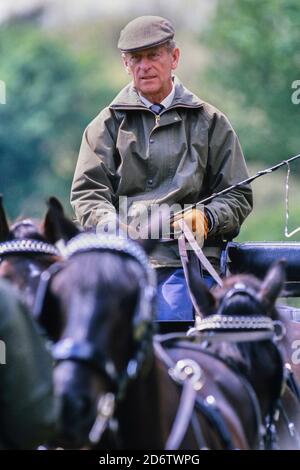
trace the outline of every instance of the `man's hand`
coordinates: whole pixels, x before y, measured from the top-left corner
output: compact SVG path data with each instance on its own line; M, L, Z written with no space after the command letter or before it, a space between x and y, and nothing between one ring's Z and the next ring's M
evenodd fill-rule
M202 210L195 208L182 214L174 220L173 225L175 232L180 229L180 225L179 227L178 221L183 219L185 223L189 226L193 233L196 238L201 239L201 238L206 239L208 234L208 221L207 217Z

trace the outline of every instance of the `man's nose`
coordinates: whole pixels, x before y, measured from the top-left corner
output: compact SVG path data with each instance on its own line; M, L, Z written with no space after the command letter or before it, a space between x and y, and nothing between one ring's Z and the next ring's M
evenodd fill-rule
M152 64L151 60L146 57L143 57L140 62L140 67L144 70L149 70L147 69L151 68Z

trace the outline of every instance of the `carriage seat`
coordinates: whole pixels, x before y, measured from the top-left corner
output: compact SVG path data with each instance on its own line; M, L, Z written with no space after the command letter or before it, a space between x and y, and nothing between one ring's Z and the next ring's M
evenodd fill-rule
M222 262L224 268L223 271L226 275L244 273L249 273L254 275L259 278L263 278L273 262L280 259L286 259L286 280L282 296L287 297L296 297L300 296L300 242L247 242L243 243L229 242L226 248L224 258Z

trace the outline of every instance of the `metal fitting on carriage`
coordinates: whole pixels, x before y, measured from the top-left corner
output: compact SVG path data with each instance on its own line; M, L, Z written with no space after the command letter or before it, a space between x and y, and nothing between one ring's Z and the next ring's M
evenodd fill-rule
M177 361L176 365L172 368L170 368L168 372L172 379L181 384L186 380L190 380L193 386L194 390L199 391L203 386L205 381L203 372L201 368L194 360L190 359L182 359Z

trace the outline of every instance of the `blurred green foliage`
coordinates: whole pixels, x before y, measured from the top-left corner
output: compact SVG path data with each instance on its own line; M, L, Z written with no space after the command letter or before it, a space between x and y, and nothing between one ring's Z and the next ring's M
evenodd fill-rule
M261 161L269 164L273 164L292 155L300 153L300 105L294 105L291 100L293 80L300 79L300 0L227 0L219 2L216 16L205 35L204 40L211 53L210 62L206 77L210 87L210 99L228 114L238 133L248 161ZM300 172L300 161L293 165Z
M284 235L285 223L285 212L286 208L285 204L286 186L286 169L283 168L276 172L259 178L252 183L252 187L254 196L254 208L252 212L245 221L242 226L238 241L274 241L287 240ZM288 229L289 234L296 228L300 226L300 212L299 177L291 176L289 180L289 201L288 206L289 208ZM256 166L250 165L249 170L251 174L255 174L260 168ZM291 241L300 241L300 231L290 238Z
M65 201L69 200L70 184L84 127L101 108L110 101L114 93L108 83L101 82L101 61L92 54L77 52L66 46L62 38L54 38L39 29L18 24L0 28L0 77L6 84L7 104L0 106L0 156L1 160L0 183L0 191L4 193L5 203L10 215L14 217L22 211L32 216L41 214L45 206L44 201L52 193Z

